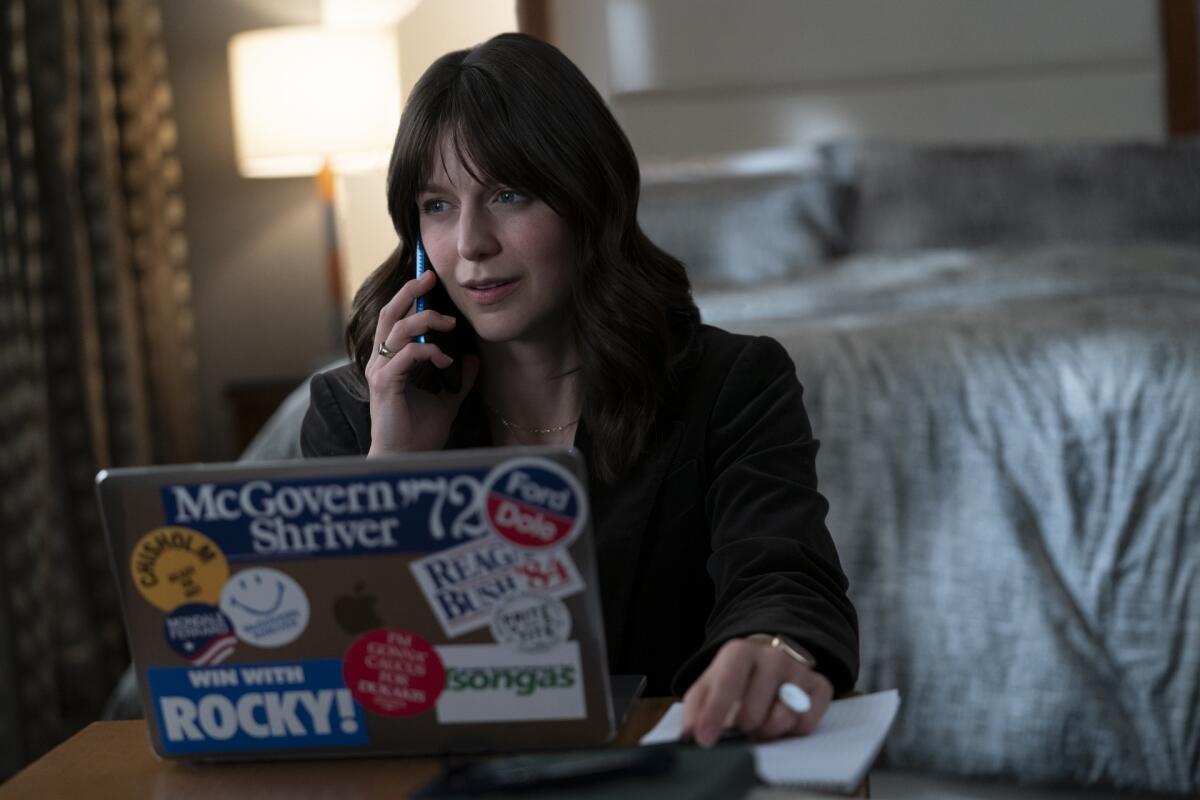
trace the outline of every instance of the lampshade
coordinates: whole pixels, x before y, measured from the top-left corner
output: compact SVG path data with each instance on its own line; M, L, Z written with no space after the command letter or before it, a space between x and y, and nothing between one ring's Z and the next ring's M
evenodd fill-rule
M246 177L314 176L328 158L337 172L385 165L394 138L400 114L399 64L395 31L342 30L308 25L248 31L230 39L229 54L236 153L239 171Z

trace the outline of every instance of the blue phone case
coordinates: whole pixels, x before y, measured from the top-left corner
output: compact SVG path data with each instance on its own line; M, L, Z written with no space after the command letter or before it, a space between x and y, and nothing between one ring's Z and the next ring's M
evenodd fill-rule
M420 278L424 273L426 269L426 256L422 245L419 239L416 240L416 255L415 278ZM416 301L416 312L419 313L425 310L425 305L424 296L419 296ZM417 342L424 344L427 337L423 334L417 337Z

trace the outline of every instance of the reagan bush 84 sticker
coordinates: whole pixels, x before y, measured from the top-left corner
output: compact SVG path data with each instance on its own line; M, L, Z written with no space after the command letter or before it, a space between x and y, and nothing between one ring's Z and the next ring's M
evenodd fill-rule
M560 599L583 591L583 582L576 566L565 548L539 552L518 549L494 536L485 537L411 562L410 567L423 593L447 635L453 637L490 625L495 608L511 597L529 591L537 591Z

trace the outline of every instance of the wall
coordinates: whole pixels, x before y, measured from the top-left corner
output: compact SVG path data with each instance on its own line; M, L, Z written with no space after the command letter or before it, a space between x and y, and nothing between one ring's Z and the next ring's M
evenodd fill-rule
M868 0L748 0L739 4L709 0L556 0L557 40L605 94L643 161L784 146L814 139L853 136L923 141L1159 139L1164 131L1157 1L1149 0L1005 0L907 0L891 3Z
M310 179L243 179L237 173L233 146L226 47L229 38L240 31L278 25L311 23L318 19L317 0L161 0L170 77L178 123L190 268L192 275L206 461L235 456L226 389L232 383L304 376L333 354L326 321L323 237L314 185Z
M428 66L445 53L474 45L498 33L516 29L515 3L492 0L423 0L399 21L397 28L400 44L402 93L406 97ZM397 240L386 210L385 170L343 176L338 192L340 225L343 236L343 253L348 285L355 290L393 249Z
M339 342L332 341L325 302L325 240L313 182L308 178L248 179L238 176L233 147L226 46L233 34L257 28L320 22L324 7L316 0L161 0L171 83L179 127L190 269L192 273L206 461L236 457L227 389L233 384L299 379L341 354ZM499 31L515 29L515 5L494 0L424 0L400 22L403 85L406 92L433 59L447 51L476 43ZM338 194L342 251L351 293L394 246L395 237L386 214L383 171L343 176Z

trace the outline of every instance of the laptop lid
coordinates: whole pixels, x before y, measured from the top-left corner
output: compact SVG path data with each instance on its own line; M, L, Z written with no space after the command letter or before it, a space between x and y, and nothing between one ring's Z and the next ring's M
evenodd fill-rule
M584 466L578 452L562 448L489 448L382 459L345 458L107 470L97 476L97 489L141 695L154 747L164 758L221 759L398 753L443 753L595 745L612 738L614 722Z

